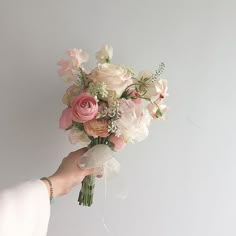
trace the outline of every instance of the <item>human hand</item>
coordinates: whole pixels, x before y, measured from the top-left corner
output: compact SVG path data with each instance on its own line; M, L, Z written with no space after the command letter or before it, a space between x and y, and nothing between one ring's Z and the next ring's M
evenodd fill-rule
M86 169L81 169L79 166L80 161L82 156L88 149L87 148L83 148L76 151L72 152L66 157L62 160L62 162L57 170L52 176L48 177L51 181L52 182L54 198L64 195L68 193L72 190L72 188L81 183L86 176L89 175L98 175L102 172L100 168ZM50 188L49 184L46 180L42 180L47 186L49 192L50 194Z

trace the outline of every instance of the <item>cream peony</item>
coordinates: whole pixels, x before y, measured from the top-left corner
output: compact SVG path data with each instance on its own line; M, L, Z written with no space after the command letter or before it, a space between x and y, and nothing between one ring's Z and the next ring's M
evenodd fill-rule
M92 72L89 77L93 82L98 83L105 83L106 85L106 89L108 90L115 91L118 97L122 96L121 95L127 87L128 86L133 83L132 78L132 74L125 68L119 65L118 65L106 63L104 64L99 64Z
M148 108L143 108L141 104L135 104L132 100L128 100L122 99L120 102L120 109L122 113L121 119L117 120L117 126L121 132L126 142L129 142L134 143L135 141L139 142L145 139L148 135L148 127L152 118L150 114L147 109Z

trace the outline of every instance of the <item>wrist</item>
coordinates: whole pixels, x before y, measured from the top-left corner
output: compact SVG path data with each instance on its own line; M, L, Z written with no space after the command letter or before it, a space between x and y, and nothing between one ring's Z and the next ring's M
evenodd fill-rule
M60 176L56 175L51 175L53 176L48 177L51 181L53 189L54 197L55 198L59 197L66 194L70 192L71 191L67 188L66 187L65 181Z
M48 191L49 197L50 200L54 199L63 195L66 193L63 182L61 181L59 177L52 175L54 176L46 177L41 178L41 180L46 186Z
M48 191L48 195L50 200L50 195L51 191L50 190L50 186L47 180L46 180L42 178L40 180L44 183Z

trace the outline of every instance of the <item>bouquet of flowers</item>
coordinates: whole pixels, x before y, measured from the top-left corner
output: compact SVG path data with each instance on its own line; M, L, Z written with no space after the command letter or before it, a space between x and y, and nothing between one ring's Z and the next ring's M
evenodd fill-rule
M101 167L106 174L108 175L119 171L119 164L113 157L114 152L119 150L129 143L139 142L145 139L148 135L148 130L151 120L156 119L164 119L167 106L163 104L163 100L167 97L167 81L160 78L165 66L162 62L158 69L153 72L143 71L136 75L133 70L125 66L111 63L113 53L113 49L110 45L105 45L96 53L97 65L91 72L83 65L88 61L89 57L88 53L81 49L73 49L67 51L67 58L57 62L60 67L58 72L60 77L66 82L70 84L63 97L63 103L67 106L63 111L60 118L59 125L61 129L68 131L69 139L72 144L79 143L88 147L88 151L85 154L80 164L80 168L94 168ZM87 176L83 181L78 200L80 205L91 206L93 199L93 195L95 183L95 176Z

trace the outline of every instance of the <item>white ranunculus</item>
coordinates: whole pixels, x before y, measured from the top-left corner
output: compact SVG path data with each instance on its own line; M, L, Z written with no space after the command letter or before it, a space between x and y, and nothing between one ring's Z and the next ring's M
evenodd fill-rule
M120 109L122 113L122 117L118 120L117 121L117 125L122 134L127 142L132 142L130 143L139 142L143 140L148 136L149 132L148 128L150 124L150 122L152 118L150 114L146 108L143 108L141 104L136 104L129 100L122 99L120 103Z
M69 139L72 144L80 143L81 144L87 146L91 141L88 136L85 132L78 129L74 127L72 127L72 128L69 132Z
M96 58L98 63L103 63L110 62L111 59L113 55L113 49L112 47L108 45L104 45L96 54Z
M115 91L118 97L122 96L121 95L127 87L128 86L133 83L132 76L132 74L125 68L119 65L105 63L103 64L99 64L92 72L89 76L89 78L93 80L93 82L98 83L103 83L106 85L106 89L108 90Z

